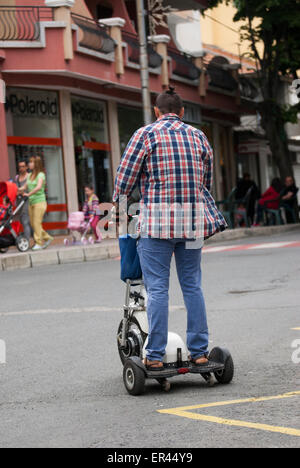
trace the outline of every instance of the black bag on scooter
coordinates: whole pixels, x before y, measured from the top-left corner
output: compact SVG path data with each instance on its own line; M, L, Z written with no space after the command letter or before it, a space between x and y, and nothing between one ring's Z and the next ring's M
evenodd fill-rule
M139 256L137 250L137 239L128 235L119 237L119 241L121 256L121 278L125 283L128 279L133 280L142 279L142 271Z

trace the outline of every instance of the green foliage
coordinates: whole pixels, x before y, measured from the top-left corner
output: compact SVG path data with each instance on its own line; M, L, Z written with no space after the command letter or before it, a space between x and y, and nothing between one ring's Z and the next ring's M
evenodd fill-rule
M279 105L278 100L281 77L287 77L292 79L297 77L297 72L300 68L300 0L211 0L209 3L211 9L221 4L233 4L237 10L233 21L244 20L244 25L241 29L241 40L246 40L250 42L250 47L247 56L255 60L257 64L257 73L258 83L263 97L265 101L275 101ZM288 121L293 123L297 122L297 106L281 106L281 118L286 122Z

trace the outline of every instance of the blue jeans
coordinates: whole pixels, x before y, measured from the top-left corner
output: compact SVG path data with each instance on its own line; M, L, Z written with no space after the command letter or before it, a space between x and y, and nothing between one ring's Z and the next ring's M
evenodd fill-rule
M205 303L202 290L201 257L202 249L186 249L186 241L182 239L172 239L168 240L147 238L141 238L138 245L138 250L146 288L148 295L148 305L147 309L149 326L149 337L147 349L147 356L149 360L157 360L162 361L167 347L168 337L169 293L170 265L173 253L175 253L177 272L187 311L187 346L193 360L208 353L208 342L209 338Z

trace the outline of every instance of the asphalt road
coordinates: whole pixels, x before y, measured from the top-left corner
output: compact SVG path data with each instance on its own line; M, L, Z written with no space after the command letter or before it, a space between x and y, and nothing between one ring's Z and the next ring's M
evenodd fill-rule
M16 272L0 272L1 301L0 306L0 339L5 340L7 349L7 364L0 366L0 447L147 447L155 448L228 447L300 447L300 365L292 361L292 355L300 355L291 345L300 338L300 247L288 247L208 253L203 255L204 290L206 298L211 336L211 346L222 345L231 350L236 366L236 374L233 384L208 388L200 376L190 375L173 379L171 393L163 393L157 384L148 382L145 396L131 397L126 393L122 379L122 368L116 348L116 331L120 321L125 289L119 279L119 265L117 260L85 264L48 267ZM173 269L170 294L172 306L170 316L170 329L184 336L186 323L184 310L179 308L183 303L175 273ZM269 238L254 238L233 242L238 244L300 240L299 232ZM184 414L158 411L191 406ZM266 397L280 396L274 400Z

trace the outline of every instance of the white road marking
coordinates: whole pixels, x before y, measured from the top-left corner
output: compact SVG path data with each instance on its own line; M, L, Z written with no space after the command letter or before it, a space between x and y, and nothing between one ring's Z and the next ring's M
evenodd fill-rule
M236 246L220 246L216 247L208 247L203 249L203 252L208 253L219 252L226 251L226 250L234 248Z
M19 311L7 312L0 312L0 317L24 316L35 315L51 315L68 314L72 313L73 314L94 313L109 312L122 312L122 308L112 307L108 307L104 306L102 307L96 307L74 308L48 309L32 310ZM170 311L176 311L185 310L185 308L182 304L182 306L170 306Z
M279 248L287 246L292 244L292 242L275 242L273 243L265 243L258 245L252 246L254 247L249 247L249 249L264 249L275 248Z

